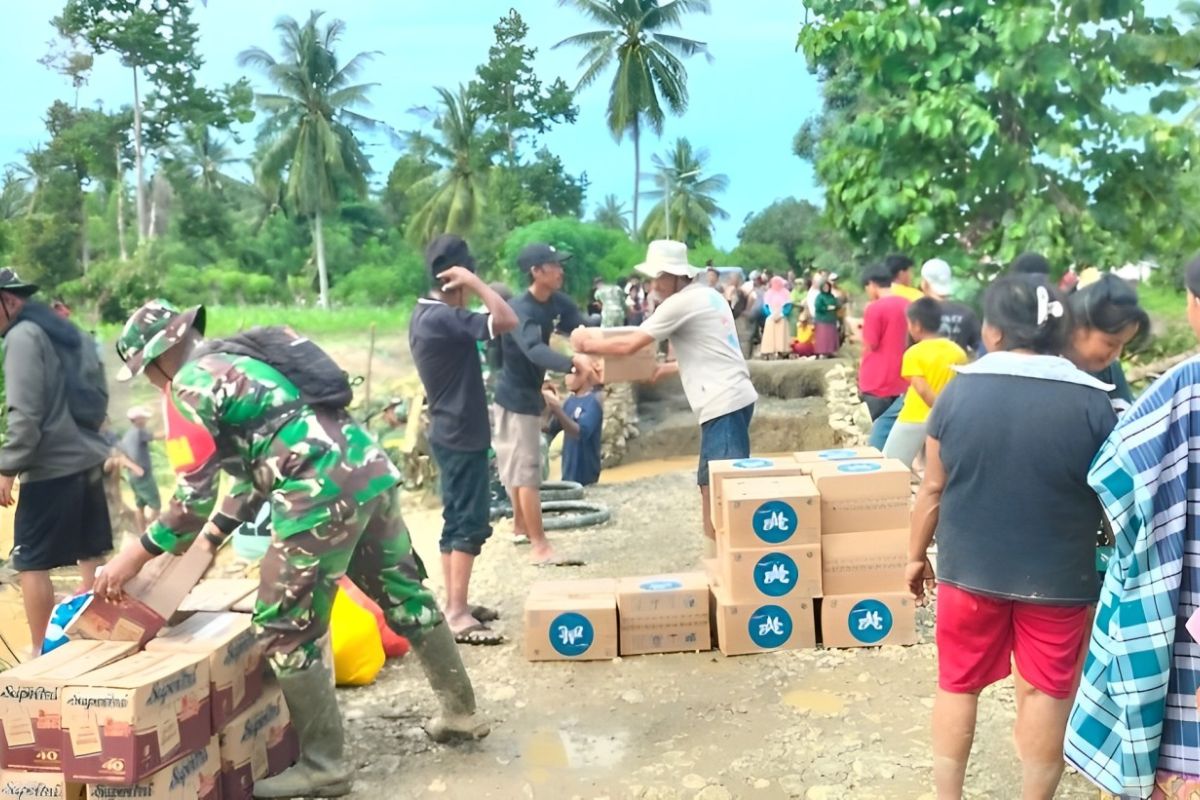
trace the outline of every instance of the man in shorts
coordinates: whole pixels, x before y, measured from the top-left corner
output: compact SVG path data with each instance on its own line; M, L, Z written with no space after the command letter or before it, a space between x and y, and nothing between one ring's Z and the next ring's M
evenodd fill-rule
M571 299L562 292L564 264L570 257L547 244L535 243L524 248L518 256L518 266L528 277L530 289L510 302L519 319L518 327L501 338L502 371L496 385L493 423L496 455L500 478L512 502L514 513L514 539L519 542L529 540L533 562L538 565L565 566L581 564L577 559L560 558L548 542L542 524L540 489L542 477L541 454L542 413L545 407L542 386L547 371L582 374L590 380L596 380L591 359L580 354L571 359L549 347L550 336L556 331L567 334L586 323Z
M45 305L30 299L39 287L21 280L12 268L0 268L0 334L4 339L5 398L8 410L7 435L0 453L0 505L7 507L16 502L12 565L20 574L20 584L34 651L39 652L54 604L50 570L78 564L84 590L90 590L103 555L112 549L112 530L104 488L103 467L111 449L99 432L77 424L69 406L65 362L79 363L78 349L90 345L78 329ZM20 477L19 497L14 498L14 482Z
M155 479L149 444L159 437L147 428L147 424L153 413L143 406L134 406L126 413L132 427L121 437L120 450L137 465L141 473L127 472L127 479L134 495L138 533L144 533L148 524L156 519L161 509L161 501L159 489Z
M672 241L654 241L649 244L646 260L635 269L653 279L654 292L662 299L654 314L640 325L640 330L612 338L571 337L576 352L601 355L628 355L651 343L669 339L678 360L660 366L654 380L678 371L690 406L697 415L702 431L697 481L701 491L706 557L715 554L715 534L710 512L709 461L742 458L750 456L750 423L758 396L752 384L729 305L719 293L702 282L692 281L699 271L688 263L687 245Z

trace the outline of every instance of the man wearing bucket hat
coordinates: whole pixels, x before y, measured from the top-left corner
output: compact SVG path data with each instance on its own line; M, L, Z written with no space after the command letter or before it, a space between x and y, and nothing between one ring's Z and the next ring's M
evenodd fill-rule
M38 287L21 279L12 267L0 268L0 333L4 338L5 401L7 408L7 433L0 455L0 506L16 504L12 565L18 573L34 651L39 653L55 600L49 570L79 564L83 590L90 590L97 566L112 546L112 533L103 480L103 466L111 449L98 430L107 412L107 391L93 345L75 326L32 298ZM95 367L97 386L84 383L84 357ZM20 496L14 496L14 482L20 476Z
M441 715L425 726L436 741L485 735L488 728L476 717L473 691L452 636L430 591L422 585L423 571L399 512L398 472L372 438L344 409L305 398L294 363L285 371L260 358L221 351L220 341L204 345L204 307L181 310L160 299L143 305L127 322L116 347L125 364L118 378L126 381L143 372L164 394L168 455L177 474L177 488L168 506L138 542L130 543L97 578L96 593L119 598L123 585L159 552L183 552L202 531L196 546L214 550L239 523L252 519L265 498L270 504L273 541L264 558L254 620L293 715L302 745L297 766L254 785L255 797L342 796L351 790L352 772L344 760L344 732L336 699L326 637L337 580L346 574L383 608L389 627L410 640L441 705ZM239 480L218 512L212 515L222 468Z
M635 332L610 338L573 337L572 342L578 352L601 355L621 355L633 353L651 343L669 339L678 360L661 366L655 378L678 371L690 406L698 416L701 429L701 445L697 479L701 492L706 551L715 552L714 532L709 510L708 463L712 460L743 458L750 455L749 428L757 395L750 378L729 305L717 291L692 279L701 271L689 265L687 249L684 243L664 240L649 243L646 260L635 269L653 279L654 290L662 300L656 310Z

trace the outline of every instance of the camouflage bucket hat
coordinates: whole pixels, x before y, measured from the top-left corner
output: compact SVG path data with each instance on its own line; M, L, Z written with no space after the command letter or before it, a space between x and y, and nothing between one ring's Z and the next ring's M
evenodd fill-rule
M147 303L137 310L126 323L116 345L117 353L125 364L117 373L117 381L128 381L142 372L146 365L182 340L187 331L193 327L202 334L205 328L205 308L199 305L182 311L166 301L159 299Z

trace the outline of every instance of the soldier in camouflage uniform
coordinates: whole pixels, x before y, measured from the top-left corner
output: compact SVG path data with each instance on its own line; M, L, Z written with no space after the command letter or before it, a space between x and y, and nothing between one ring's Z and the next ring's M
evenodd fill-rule
M126 364L117 377L125 381L142 372L166 394L167 451L179 478L174 496L159 520L109 564L96 586L100 596L119 596L123 584L157 553L181 553L202 533L195 546L214 550L241 522L253 519L263 502L269 502L274 539L262 563L260 588L254 617L302 738L300 761L294 768L254 786L255 797L340 796L350 792L351 774L343 760L344 740L325 640L338 578L346 574L383 608L390 627L410 640L441 703L443 713L425 728L437 740L486 735L487 729L476 716L473 691L452 637L431 592L421 583L424 573L400 514L397 486L401 475L369 434L343 411L300 404L300 389L271 365L248 356L198 350L204 327L203 307L180 311L162 300L143 305L127 323L116 348ZM220 471L230 472L238 481L214 515Z

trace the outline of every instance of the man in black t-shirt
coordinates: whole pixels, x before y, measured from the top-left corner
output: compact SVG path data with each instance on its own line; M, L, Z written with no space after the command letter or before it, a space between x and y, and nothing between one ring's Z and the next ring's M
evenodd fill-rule
M490 536L489 467L490 430L481 364L476 343L493 339L515 328L519 320L509 305L474 273L474 261L464 240L454 235L442 235L428 246L425 257L436 287L417 303L409 328L410 349L427 397L430 418L429 443L439 470L444 520L440 548L447 595L446 620L458 643L466 644L499 644L504 638L483 624L495 614L469 604L469 584L474 560L480 553L483 542ZM472 294L482 299L488 313L469 312L464 306Z
M923 264L921 271L921 289L925 295L940 302L942 313L942 322L939 333L962 347L973 359L981 353L981 323L975 311L968 305L948 299L953 290L953 278L950 266L943 259L930 259Z
M559 558L547 540L543 529L540 498L541 470L541 418L545 405L541 390L546 372L577 373L591 382L595 380L593 363L585 354L569 358L548 346L553 331L568 334L586 324L573 301L560 291L563 284L563 263L571 257L547 244L535 243L523 248L518 257L518 267L529 276L530 289L510 302L519 319L518 327L501 339L502 370L494 393L495 448L500 478L513 503L515 539L531 543L533 563L541 565L569 565L581 563L576 560Z

